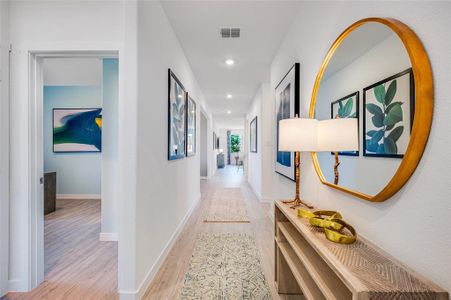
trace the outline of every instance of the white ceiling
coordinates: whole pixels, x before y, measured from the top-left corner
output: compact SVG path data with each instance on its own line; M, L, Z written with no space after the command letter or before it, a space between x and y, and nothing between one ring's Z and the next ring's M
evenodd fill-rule
M218 116L235 118L244 116L251 103L253 98L262 82L269 79L269 68L275 54L280 45L287 30L299 8L300 3L296 1L163 1L162 5L184 50L209 106L214 116ZM221 39L219 32L221 27L241 27L241 38ZM236 63L233 67L229 67L223 62L229 58L234 59ZM232 99L225 98L228 93L233 95ZM229 109L232 114L226 114Z

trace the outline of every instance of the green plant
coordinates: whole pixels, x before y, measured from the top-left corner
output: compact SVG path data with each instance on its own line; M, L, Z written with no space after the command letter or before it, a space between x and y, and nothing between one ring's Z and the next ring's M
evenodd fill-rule
M404 128L402 125L396 126L396 124L403 121L403 111L402 107L403 102L392 102L396 94L397 88L397 84L396 80L393 80L386 90L386 84L380 84L373 89L376 100L380 104L374 104L370 103L366 104L366 110L373 115L371 118L372 124L379 129L366 132L367 137L365 142L367 151L379 154L398 154L398 149L397 142L402 135Z
M351 118L356 117L356 112L354 112L351 116L351 113L353 109L353 99L351 98L349 98L346 103L347 104L343 105L344 100L339 102L338 115L339 118Z
M236 153L240 152L240 136L238 135L231 135L230 138L231 139L230 144L231 153Z

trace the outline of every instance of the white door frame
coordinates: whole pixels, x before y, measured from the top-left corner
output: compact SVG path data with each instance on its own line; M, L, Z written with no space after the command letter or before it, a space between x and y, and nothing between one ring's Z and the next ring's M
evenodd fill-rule
M10 107L9 103L10 99L9 90L9 81L10 75L9 70L10 60L9 49L0 49L0 105L0 139L1 143L0 148L0 242L0 298L8 291L9 249L9 143L10 138L9 131L9 113ZM0 2L0 9L2 4Z
M29 174L29 211L28 215L29 221L29 247L28 251L30 260L28 276L29 289L36 287L44 280L44 234L43 193L43 185L41 181L43 177L43 89L43 62L44 58L65 57L71 58L78 57L93 57L98 58L119 57L119 49L115 50L98 50L88 51L80 50L48 51L29 51L29 121Z

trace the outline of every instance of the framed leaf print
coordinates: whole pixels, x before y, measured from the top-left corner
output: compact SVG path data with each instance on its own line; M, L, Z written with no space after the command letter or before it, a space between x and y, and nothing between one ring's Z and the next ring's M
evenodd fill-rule
M278 133L279 121L284 119L293 118L297 115L300 116L300 90L299 86L300 70L300 64L296 62L282 79L275 89L275 115L276 125L275 132L276 142L275 140L276 147L275 151L276 155L275 169L276 173L284 176L294 181L295 180L295 176L294 153L282 151L278 151L278 140L279 142Z
M196 117L197 113L196 108L196 104L194 100L190 97L188 97L187 112L187 135L186 139L187 143L187 151L186 149L187 156L194 156L196 153Z
M351 94L337 100L331 103L331 119L340 118L356 118L359 120L359 92L356 92ZM340 155L353 156L359 156L359 151L343 151L338 153Z
M402 72L387 78L368 87L363 90L364 119L363 120L363 155L368 156L385 157L402 158L406 151L409 142L415 107L414 96L414 81L412 69L410 68Z
M168 73L168 160L180 159L185 157L186 147L186 102L187 94L183 86L173 72L169 68Z

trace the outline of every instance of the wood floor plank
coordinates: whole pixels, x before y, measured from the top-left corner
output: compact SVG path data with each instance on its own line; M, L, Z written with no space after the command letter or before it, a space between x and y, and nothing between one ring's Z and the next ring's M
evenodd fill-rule
M1 300L18 299L23 300L46 299L52 300L67 299L89 299L96 300L103 299L114 300L119 298L117 292L117 242L99 242L100 226L100 200L76 200L57 200L57 210L45 216L44 242L45 252L45 281L31 292L25 293L9 293Z

